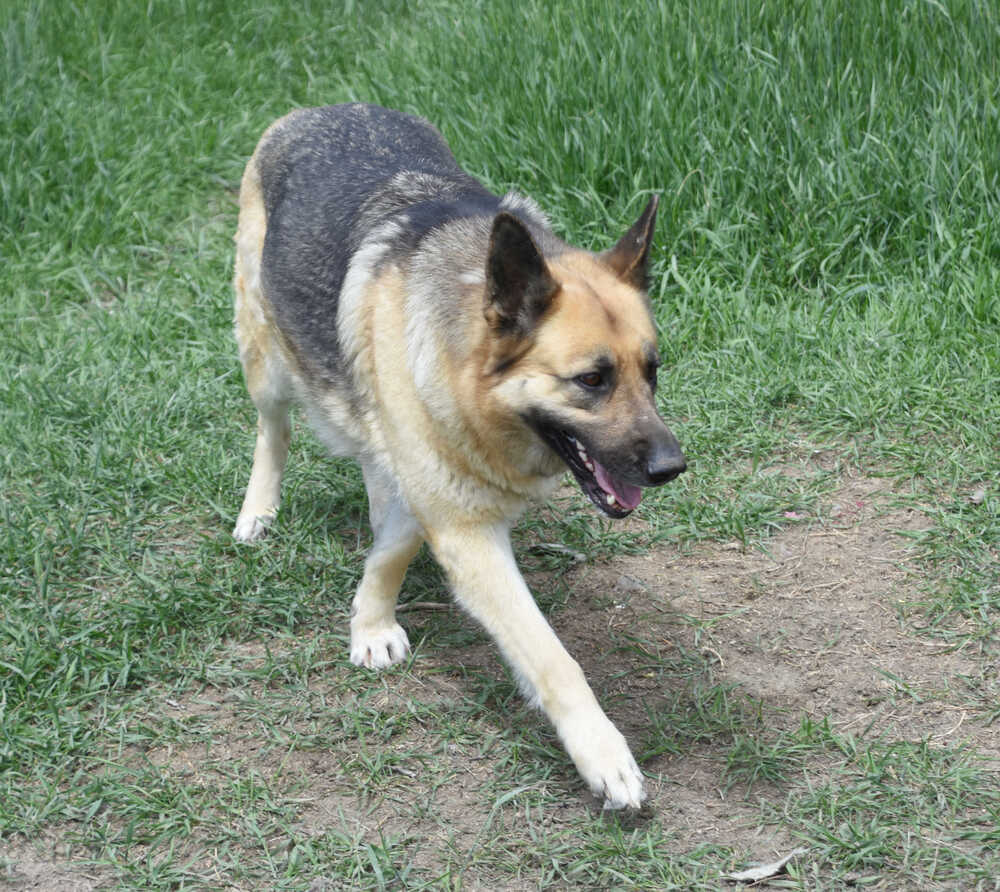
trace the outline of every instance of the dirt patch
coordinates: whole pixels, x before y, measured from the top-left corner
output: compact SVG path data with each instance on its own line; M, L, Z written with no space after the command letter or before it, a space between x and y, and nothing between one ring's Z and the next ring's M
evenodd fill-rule
M827 519L796 517L790 526L767 542L765 550L744 550L739 543L701 545L685 552L665 548L645 555L624 557L605 567L584 567L575 572L574 588L600 612L569 612L556 618L565 641L581 640L583 660L596 644L591 633L602 612L608 629L651 622L661 627L663 647L694 647L714 662L713 675L766 704L772 716L796 722L803 712L819 718L828 716L840 728L870 726L870 733L887 733L908 738L949 738L961 728L961 709L956 706L943 708L936 695L951 690L956 679L982 672L981 662L935 641L915 637L900 620L900 606L914 599L917 583L904 534L930 526L921 512L888 507L890 492L885 481L856 478L848 481L828 507ZM600 673L603 661L591 668ZM660 608L651 617L649 607Z
M37 840L32 842L5 843L0 849L0 889L16 892L90 892L104 887L109 879L105 871L72 860L72 853L58 854L58 848L69 849L53 840Z

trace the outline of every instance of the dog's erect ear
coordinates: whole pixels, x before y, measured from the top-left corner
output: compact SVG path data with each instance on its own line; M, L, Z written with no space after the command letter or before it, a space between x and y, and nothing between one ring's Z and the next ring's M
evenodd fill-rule
M559 287L549 271L541 254L524 223L510 213L502 212L495 218L490 239L486 269L486 289L484 313L492 329L498 334L520 336L527 335L547 309Z
M659 200L659 195L653 195L639 218L615 246L599 256L602 261L611 268L618 278L640 290L646 290L648 286L648 263Z

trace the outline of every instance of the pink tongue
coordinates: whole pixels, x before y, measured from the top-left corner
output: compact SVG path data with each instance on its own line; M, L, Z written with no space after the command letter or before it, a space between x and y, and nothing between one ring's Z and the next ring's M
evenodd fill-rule
M620 482L614 480L600 463L593 459L596 479L599 485L605 492L613 494L621 507L632 510L638 506L641 500L642 492L640 487Z

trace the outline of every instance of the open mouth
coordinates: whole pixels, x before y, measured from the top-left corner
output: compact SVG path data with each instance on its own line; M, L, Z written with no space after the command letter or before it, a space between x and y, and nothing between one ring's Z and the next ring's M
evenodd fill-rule
M545 440L562 457L574 475L583 491L602 512L613 518L622 518L628 515L639 505L642 495L642 488L617 479L599 462L589 454L583 444L566 430L545 427L540 430Z

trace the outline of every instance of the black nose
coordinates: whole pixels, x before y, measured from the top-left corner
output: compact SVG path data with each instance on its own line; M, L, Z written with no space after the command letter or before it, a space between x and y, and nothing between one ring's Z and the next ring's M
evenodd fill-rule
M657 442L651 447L646 464L646 475L650 485L659 485L670 481L674 479L686 470L686 460L676 439L671 434L668 438L664 438Z

